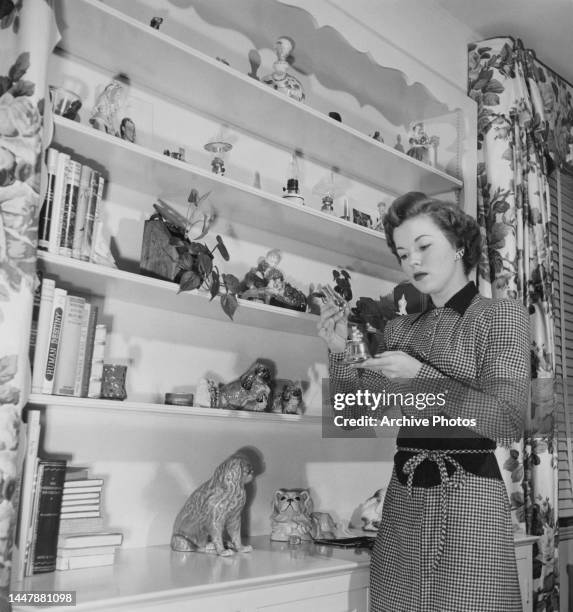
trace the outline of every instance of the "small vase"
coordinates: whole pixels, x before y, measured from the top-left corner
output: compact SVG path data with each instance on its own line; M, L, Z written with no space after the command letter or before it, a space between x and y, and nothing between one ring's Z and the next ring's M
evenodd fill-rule
M104 364L103 368L101 394L101 399L121 400L125 400L127 396L126 387L125 388L126 382L127 366L123 365L109 364Z

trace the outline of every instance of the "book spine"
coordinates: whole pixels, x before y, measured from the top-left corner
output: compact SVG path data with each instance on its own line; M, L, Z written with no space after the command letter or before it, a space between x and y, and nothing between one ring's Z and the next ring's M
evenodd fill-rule
M21 479L19 508L17 529L15 539L17 551L13 564L13 580L18 582L24 579L26 560L26 551L28 547L28 539L32 522L32 517L35 473L36 469L40 434L40 410L27 410L26 437L26 452Z
M88 394L88 398L101 398L101 390L104 358L107 335L107 329L104 324L97 325L94 340L94 345L89 383Z
M91 567L96 567L110 565L114 564L115 554L111 553L112 554L89 555L73 557L58 557L56 561L56 570L61 571L76 569Z
M90 166L83 164L81 170L79 184L78 204L77 206L72 249L72 258L80 259L86 219L86 215L90 193L90 182L92 171Z
M32 369L32 393L42 393L42 383L46 364L52 314L55 289L55 282L53 279L43 278L42 282L38 320L36 345L34 353L34 359Z
M54 297L47 355L46 364L42 384L42 393L47 394L51 394L54 387L54 378L60 337L63 319L65 311L67 291L61 288L55 288Z
M37 522L40 494L39 495L40 484L42 477L43 467L40 463L40 460L36 457L35 461L33 491L31 511L30 521L26 538L25 563L25 576L31 576L33 572L34 546L35 548Z
M54 461L40 461L43 467L42 476L40 483L39 500L33 561L33 574L54 571L56 566L57 547L62 495L66 464L65 460L56 460Z
M54 198L54 189L55 185L58 155L58 151L50 146L47 151L47 163L46 188L44 200L39 219L38 238L38 248L47 251L48 249Z
M50 231L49 236L48 251L54 254L58 254L60 241L60 226L61 211L63 203L65 178L66 174L66 168L70 160L70 155L58 151L58 156L55 181L54 186L54 194L52 208L52 212L50 220Z
M56 395L73 395L75 386L76 372L83 314L86 299L69 294L66 298L66 304L62 324L62 328L58 350L55 369L54 382L52 393Z
M29 351L29 362L32 367L34 361L34 357L37 341L38 323L40 306L43 272L39 270L37 272L37 285L34 294L32 313L32 318L30 330Z
M84 533L94 533L103 530L104 526L104 521L102 516L95 518L60 518L59 534L61 539L62 538L69 535ZM59 543L59 549L61 546Z
M92 304L91 306L87 332L86 345L85 353L86 357L82 375L81 389L80 394L81 397L88 397L89 384L92 367L93 355L95 343L95 335L99 310L97 305Z
M89 190L89 194L86 211L83 235L83 239L80 252L80 259L84 261L90 261L95 227L95 223L98 213L98 189L101 176L99 172L92 170L90 177Z
M103 229L102 208L103 194L105 182L104 177L100 175L98 179L96 202L96 209L93 233L92 238L90 254L90 262L98 262L98 244L103 240Z
M91 310L91 304L85 300L82 316L77 362L74 385L74 390L73 395L77 397L81 397L81 392L83 373L85 367L86 359L87 339L89 322Z
M80 176L81 174L81 164L75 161L70 160L66 168L60 226L59 232L60 238L58 252L61 256L72 257L72 252L75 227L75 222L78 204Z

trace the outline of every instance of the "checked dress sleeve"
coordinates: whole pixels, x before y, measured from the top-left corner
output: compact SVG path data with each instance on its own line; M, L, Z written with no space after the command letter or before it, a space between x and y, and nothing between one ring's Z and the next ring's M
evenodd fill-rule
M524 417L529 397L530 369L530 341L528 313L517 300L503 299L493 304L487 333L481 334L476 349L479 358L478 369L479 373L476 380L455 380L445 376L429 364L424 364L414 379L416 390L426 392L446 392L446 405L439 411L449 417L476 420L476 426L469 428L484 436L505 443L522 438Z

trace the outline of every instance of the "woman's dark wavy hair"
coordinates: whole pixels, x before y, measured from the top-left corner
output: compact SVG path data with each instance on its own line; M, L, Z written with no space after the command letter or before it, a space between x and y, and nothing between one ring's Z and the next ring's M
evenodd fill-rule
M395 229L407 220L422 215L428 216L440 229L456 250L463 248L465 253L462 258L466 275L476 266L479 261L482 250L482 239L480 229L475 219L466 213L455 204L428 197L423 193L413 191L396 198L384 216L383 223L388 246L400 262L393 237Z

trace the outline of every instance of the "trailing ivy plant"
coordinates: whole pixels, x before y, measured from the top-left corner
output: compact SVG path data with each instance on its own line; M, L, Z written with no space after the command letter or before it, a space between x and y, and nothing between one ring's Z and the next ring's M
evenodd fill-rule
M179 283L179 292L189 291L202 288L208 290L212 301L215 297L220 296L221 305L223 310L231 320L238 306L237 295L240 281L234 275L221 273L214 263L214 253L218 250L225 261L229 261L229 254L221 236L216 235L216 244L211 250L206 244L189 240L183 237L173 235L170 242L175 248L178 254L178 263L179 271L174 279Z

